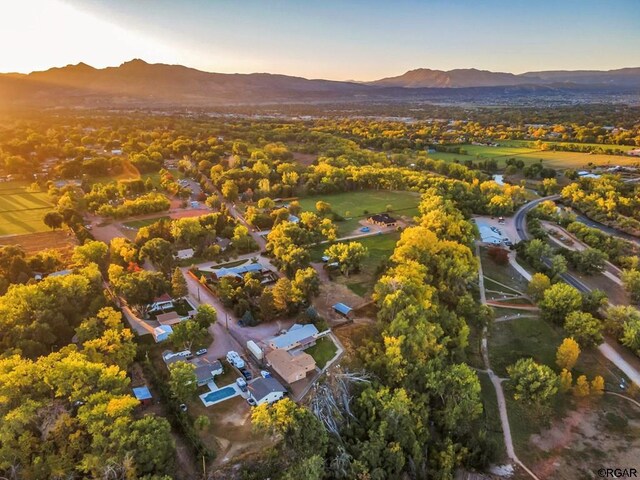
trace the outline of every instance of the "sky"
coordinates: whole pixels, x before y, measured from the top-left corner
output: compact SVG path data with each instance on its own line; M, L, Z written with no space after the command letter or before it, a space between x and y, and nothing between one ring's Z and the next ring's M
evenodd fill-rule
M22 73L83 62L98 68L118 65L133 58L140 58L151 63L181 64L207 71L226 73L266 72L338 80L369 80L398 75L415 68L441 69L472 68L518 73L540 70L609 69L640 66L640 0L269 0L6 0L0 8L0 71Z

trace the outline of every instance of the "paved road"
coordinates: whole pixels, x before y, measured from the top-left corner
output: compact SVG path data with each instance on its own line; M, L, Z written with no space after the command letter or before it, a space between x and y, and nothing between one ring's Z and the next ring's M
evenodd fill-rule
M623 372L635 383L640 386L640 371L635 367L630 364L620 355L609 341L605 340L598 348L601 353L619 369ZM516 212L515 216L517 231L521 239L525 240L529 238L528 232L526 230L526 213L542 201L559 197L556 195L532 201L522 207ZM592 290L568 272L560 276L564 281L572 286L582 293L587 293ZM518 263L510 258L512 265L516 266ZM526 272L525 278L530 280L531 276ZM526 271L519 265L519 271Z

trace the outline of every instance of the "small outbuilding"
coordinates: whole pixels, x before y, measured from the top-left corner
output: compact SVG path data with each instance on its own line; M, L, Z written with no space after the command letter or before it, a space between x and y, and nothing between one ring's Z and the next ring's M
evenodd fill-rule
M140 401L141 405L146 406L152 404L152 396L149 389L146 385L141 386L132 388L133 392L135 398Z
M351 313L353 309L345 304L343 303L338 303L332 306L333 310L342 315L346 317L348 317L350 313Z

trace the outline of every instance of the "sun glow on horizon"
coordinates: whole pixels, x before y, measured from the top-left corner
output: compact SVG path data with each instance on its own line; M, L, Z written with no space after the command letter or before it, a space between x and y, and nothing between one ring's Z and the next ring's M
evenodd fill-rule
M178 63L182 53L175 48L155 39L142 35L80 10L59 0L21 0L4 5L1 9L3 20L0 30L0 41L4 48L0 57L0 71L26 73L36 70L45 70L53 66L61 66L83 62L99 68L116 65L136 57L152 62Z

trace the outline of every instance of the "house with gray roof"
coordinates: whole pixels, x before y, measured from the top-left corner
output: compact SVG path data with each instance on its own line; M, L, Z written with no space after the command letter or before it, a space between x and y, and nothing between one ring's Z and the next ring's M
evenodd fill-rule
M271 377L267 378L259 378L248 385L249 397L255 401L256 405L260 405L264 403L273 403L283 398L287 391L275 378Z
M319 332L317 328L312 324L300 325L302 324L294 324L285 334L274 337L269 340L269 346L273 349L281 349L290 350L294 348L306 348L316 343L316 338Z

